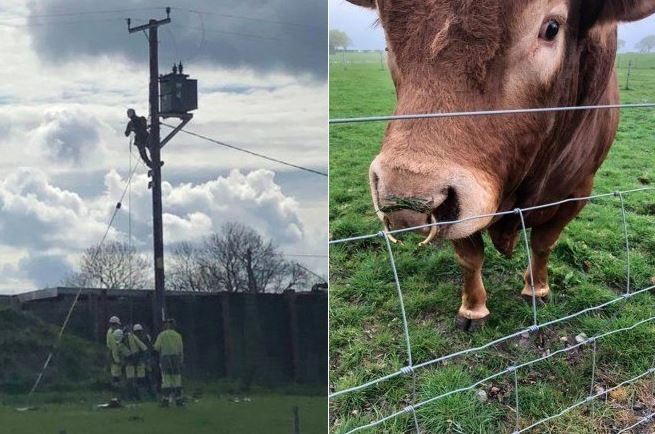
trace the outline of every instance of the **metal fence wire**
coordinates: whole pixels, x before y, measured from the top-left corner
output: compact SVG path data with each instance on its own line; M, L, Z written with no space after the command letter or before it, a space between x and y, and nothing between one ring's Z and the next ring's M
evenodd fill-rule
M655 316L636 322L629 326L599 334L527 362L511 366L467 386L449 391L417 403L417 371L427 367L438 365L450 360L481 351L526 334L534 334L546 328L629 300L642 294L655 290L655 285L634 291L631 287L629 230L626 215L625 196L638 192L653 191L655 186L593 195L587 197L567 199L552 203L490 214L474 216L457 220L428 224L414 227L340 239L330 241L330 245L335 245L373 239L378 237L384 240L397 294L408 363L399 370L359 385L330 393L329 399L334 400L402 376L412 376L411 402L402 409L350 430L346 434L368 430L404 415L410 415L414 432L421 434L421 428L417 416L417 410L442 399L474 389L490 381L503 376L510 376L514 384L514 410L516 414L515 428L512 434L522 433L560 417L574 409L607 396L613 391L651 375L655 384L655 356L649 369L612 387L595 393L597 349L605 337L635 329L640 326L655 323ZM451 225L472 220L513 214L519 216L524 247L527 253L529 283L532 291L532 325L477 347L472 347L418 363L414 362L403 292L389 236L435 226ZM537 313L537 303L531 265L530 246L524 215L528 212L561 205L569 202L590 201L614 196L620 205L625 251L626 285L622 294L611 300L550 321L540 322ZM518 373L521 369L583 347L592 347L592 372L588 396L557 413L539 420L527 426L521 427ZM341 124L386 121L401 121L411 119L428 119L467 116L486 116L509 115L519 113L539 113L575 110L636 109L655 109L655 103L612 105L467 112L361 117L329 120L331 124ZM622 429L620 433L627 432L641 425L655 420L655 413L650 413L632 425Z

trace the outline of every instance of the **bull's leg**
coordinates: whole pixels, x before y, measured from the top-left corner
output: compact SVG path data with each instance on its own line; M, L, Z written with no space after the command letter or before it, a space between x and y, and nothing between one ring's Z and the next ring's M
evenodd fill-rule
M462 293L462 304L456 317L456 324L458 328L467 331L472 331L481 328L484 324L490 313L486 306L486 292L483 284L481 271L484 260L484 246L481 234L477 233L467 238L453 241L457 260L461 267L464 279L464 285Z
M572 202L561 206L551 220L543 225L533 228L531 234L531 265L533 274L535 294L538 300L544 300L549 296L550 290L548 280L548 273L547 266L550 255L556 244L565 226L578 214L585 204L584 202ZM524 275L525 284L521 294L526 300L532 300L532 290L530 280L529 268Z

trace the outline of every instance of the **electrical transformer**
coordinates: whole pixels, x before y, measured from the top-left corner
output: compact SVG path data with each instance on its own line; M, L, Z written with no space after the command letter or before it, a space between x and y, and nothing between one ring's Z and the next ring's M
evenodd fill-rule
M189 75L183 73L183 67L181 63L179 67L174 66L172 72L168 74L160 76L160 113L162 117L176 117L181 115L185 115L198 108L198 101L197 80L193 79L188 79Z

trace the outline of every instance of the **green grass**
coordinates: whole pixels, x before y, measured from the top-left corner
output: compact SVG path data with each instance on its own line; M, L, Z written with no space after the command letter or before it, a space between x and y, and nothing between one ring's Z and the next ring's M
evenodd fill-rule
M419 249L414 241L393 248L404 295L415 364L487 342L530 326L531 309L519 296L527 257L520 245L511 259L503 258L486 240L486 260L483 272L492 315L485 329L472 335L456 331L453 320L459 304L461 277L450 246L444 243L437 248ZM342 390L396 371L407 364L398 300L384 245L378 238L332 246L330 254L331 276L330 319L330 378L332 390ZM620 203L611 197L593 202L565 229L549 265L553 293L550 302L538 311L540 321L552 320L614 298L625 289L625 256ZM518 362L524 362L564 347L560 337L574 338L580 331L592 335L625 326L655 315L652 295L646 294L547 329L537 337L515 340L417 373L417 402L470 384ZM371 205L367 175L369 165L379 149L385 126L384 122L332 126L330 130L330 233L332 239L375 233L381 229ZM536 364L518 372L522 427L557 412L589 394L592 355L589 347ZM501 391L482 404L473 391L461 393L422 408L418 413L419 422L427 432L480 433L512 432L515 422L513 377L505 376L479 387L488 392L494 387ZM625 110L616 141L594 184L596 194L655 184L655 110ZM332 65L330 73L330 118L392 114L396 94L387 71L374 62L362 63L359 54L345 65ZM401 377L331 401L330 418L333 432L341 433L399 410L411 402L411 377ZM610 387L651 367L655 345L655 326L645 325L629 332L614 335L598 342L597 386ZM643 288L655 283L655 193L649 192L626 195L633 288ZM596 404L592 415L587 405L543 426L541 432L558 433L610 432L610 426L624 427L644 415L643 410L633 412L629 403L613 397L608 404ZM623 103L655 101L655 55L628 54L618 60ZM403 433L411 429L411 418L400 417L381 426L374 432ZM643 383L624 389L645 404L652 405ZM638 65L631 73L630 90L625 90L628 57Z
M0 306L0 394L20 394L29 391L42 367L45 359L54 346L59 329L45 322L32 314L18 311L5 306ZM106 358L106 349L102 346L70 334L64 334L58 350L41 382L40 390L55 390L59 391L78 388L95 389L102 387L103 380L108 385L109 379L103 374Z
M99 410L95 408L100 399L94 400L89 396L74 403L45 405L36 411L19 412L12 406L0 406L0 432L15 434L105 434L109 433L132 434L182 434L186 433L201 434L230 434L253 433L288 434L293 432L293 406L298 406L301 432L311 434L323 434L326 429L326 399L322 397L271 395L254 395L249 402L235 402L227 396L207 396L190 403L184 408L161 409L154 403L145 403L121 409L109 410Z
M341 65L343 66L345 61L346 66L352 63L358 64L364 63L371 64L375 64L381 67L386 67L385 63L381 63L381 55L384 62L386 62L386 52L382 51L375 51L359 52L350 51L346 52L338 52L329 56L329 59L331 67L335 68Z

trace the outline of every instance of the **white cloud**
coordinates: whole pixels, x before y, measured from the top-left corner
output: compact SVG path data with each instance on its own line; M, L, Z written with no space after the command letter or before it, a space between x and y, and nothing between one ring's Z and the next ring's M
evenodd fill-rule
M0 253L0 267L3 271L0 281L0 288L14 288L18 279L28 279L35 285L54 284L61 280L74 264L82 251L98 242L105 232L107 223L125 188L126 180L113 170L104 176L105 189L99 196L83 200L78 194L52 185L43 171L32 168L19 168L10 173L0 184L0 238L11 250ZM229 222L238 222L251 226L264 236L272 239L284 250L306 249L314 242L315 234L307 234L298 202L286 194L275 181L275 174L267 169L244 173L234 169L229 175L197 184L186 183L177 185L166 182L162 185L164 209L164 234L167 245L181 241L197 241ZM150 192L147 188L148 178L146 174L137 174L133 179L131 202L126 197L109 234L109 239L128 240L127 216L130 216L134 246L149 254L151 243L151 217Z
M163 215L164 232L167 234L166 241L170 243L185 241L197 242L205 235L212 232L212 221L209 216L201 212L194 212L184 216L178 216L173 214L167 213Z
M99 238L104 230L101 220L109 211L108 206L101 209L94 209L84 202L78 194L58 188L49 184L46 174L40 170L26 167L14 170L0 182L0 238L6 246L34 248L40 250L77 249L86 248Z
M234 170L226 177L220 177L200 185L185 184L175 188L164 182L163 189L164 203L166 203L167 213L183 213L189 209L196 209L212 218L214 231L227 221L250 222L264 235L272 238L282 245L300 241L303 235L303 225L298 216L299 205L294 198L285 196L280 186L275 183L274 172L266 170L257 170L244 175L239 170Z
M101 147L99 131L101 125L95 116L78 108L74 109L51 110L46 112L40 125L29 134L34 145L44 151L53 162L71 165L79 165L83 160L87 162L92 159L101 158L105 150Z

